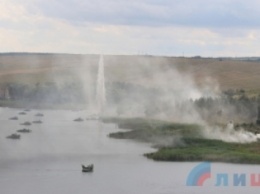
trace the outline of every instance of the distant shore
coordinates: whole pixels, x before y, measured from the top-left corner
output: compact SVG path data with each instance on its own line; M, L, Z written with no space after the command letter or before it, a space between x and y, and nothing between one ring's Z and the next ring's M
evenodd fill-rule
M200 134L204 127L194 124L182 124L150 119L138 118L104 118L102 122L112 122L118 124L119 128L126 129L132 129L124 132L111 133L109 136L113 138L126 139L131 139L139 141L148 142L158 149L156 152L143 154L145 157L158 161L200 161L223 162L231 163L252 164L260 164L260 141L246 144L224 142L220 140L206 139Z
M73 103L64 103L56 104L52 103L34 102L30 102L18 100L0 100L0 107L7 108L27 109L40 109L45 110L43 109L54 110L79 110L83 108L81 107L88 107L84 104L77 103L79 104Z

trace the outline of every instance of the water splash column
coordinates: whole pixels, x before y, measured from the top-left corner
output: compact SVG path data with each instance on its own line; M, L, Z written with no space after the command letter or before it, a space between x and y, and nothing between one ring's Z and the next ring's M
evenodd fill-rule
M98 67L97 82L96 94L97 112L99 116L102 116L104 114L106 103L106 94L105 83L104 64L103 55L101 55L99 61Z

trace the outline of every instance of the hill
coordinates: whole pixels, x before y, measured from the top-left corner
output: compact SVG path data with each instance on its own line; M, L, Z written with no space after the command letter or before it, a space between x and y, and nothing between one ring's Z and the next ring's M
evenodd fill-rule
M255 91L260 91L260 62L249 60L240 60L228 58L224 59L214 58L196 58L174 57L142 56L104 56L106 81L111 82L115 81L120 82L132 83L144 85L150 85L153 78L157 76L162 76L166 72L173 69L179 72L192 77L195 81L196 85L201 86L209 78L218 84L221 90L234 89L238 89L242 88L246 90ZM77 79L79 70L81 74L88 72L87 74L95 77L99 56L95 55L55 54L11 53L0 54L0 84L4 84L12 82L26 83L51 82L58 79L62 80Z

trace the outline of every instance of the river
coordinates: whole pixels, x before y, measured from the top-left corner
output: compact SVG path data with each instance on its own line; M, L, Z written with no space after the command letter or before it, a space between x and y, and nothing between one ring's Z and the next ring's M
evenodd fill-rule
M107 136L109 133L119 131L116 125L112 124L103 124L96 120L86 120L82 122L75 122L74 119L80 117L84 118L87 113L83 111L39 110L31 110L24 115L19 115L23 110L4 108L0 108L0 115L0 194L69 194L73 193L78 194L101 194L105 193L118 194L143 194L202 193L250 193L259 193L259 187L251 187L249 178L250 174L259 172L259 166L255 165L239 165L216 163L211 164L212 169L211 174L211 179L206 181L203 187L194 187L186 186L186 180L190 171L199 163L183 162L155 162L145 158L142 154L148 152L154 151L148 144L127 140L112 139ZM225 173L229 175L229 186L224 186L216 187L216 174ZM235 173L242 174L246 174L246 186L233 186L232 178ZM5 137L23 128L29 128L33 132L26 134L21 134L21 139L17 140L9 139ZM81 173L81 164L89 164L94 163L94 172L90 173ZM40 120L44 123L40 124L33 124L30 126L21 126L22 122ZM10 120L9 117L17 116L19 120ZM39 112L45 115L41 117L34 116Z

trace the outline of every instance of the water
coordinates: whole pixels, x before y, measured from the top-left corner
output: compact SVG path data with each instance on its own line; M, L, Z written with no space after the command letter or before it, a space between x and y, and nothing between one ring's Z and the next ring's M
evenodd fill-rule
M111 193L112 194L161 194L184 193L225 193L229 194L234 192L239 193L259 193L259 188L243 187L214 187L215 180L207 180L205 187L186 187L186 178L190 171L197 163L183 162L156 162L149 160L142 156L143 153L153 151L148 144L140 143L129 140L118 140L107 137L110 132L114 132L120 130L113 124L102 124L97 121L74 122L74 118L83 117L86 113L82 111L42 111L32 110L25 115L17 115L22 110L12 109L0 109L0 120L1 124L0 133L0 194L69 194L73 193L82 194L88 193L93 194ZM213 174L226 172L231 175L234 173L259 173L259 167L252 165L243 165L221 164L217 163L213 165ZM12 140L4 138L8 135L24 127L18 124L27 121L38 120L40 117L33 116L39 112L43 113L45 117L41 118L44 124L34 124L29 127L33 132L29 134L22 134L21 140ZM81 173L81 164L89 164L94 163L94 173ZM7 119L13 116L19 116L19 121L14 121Z

